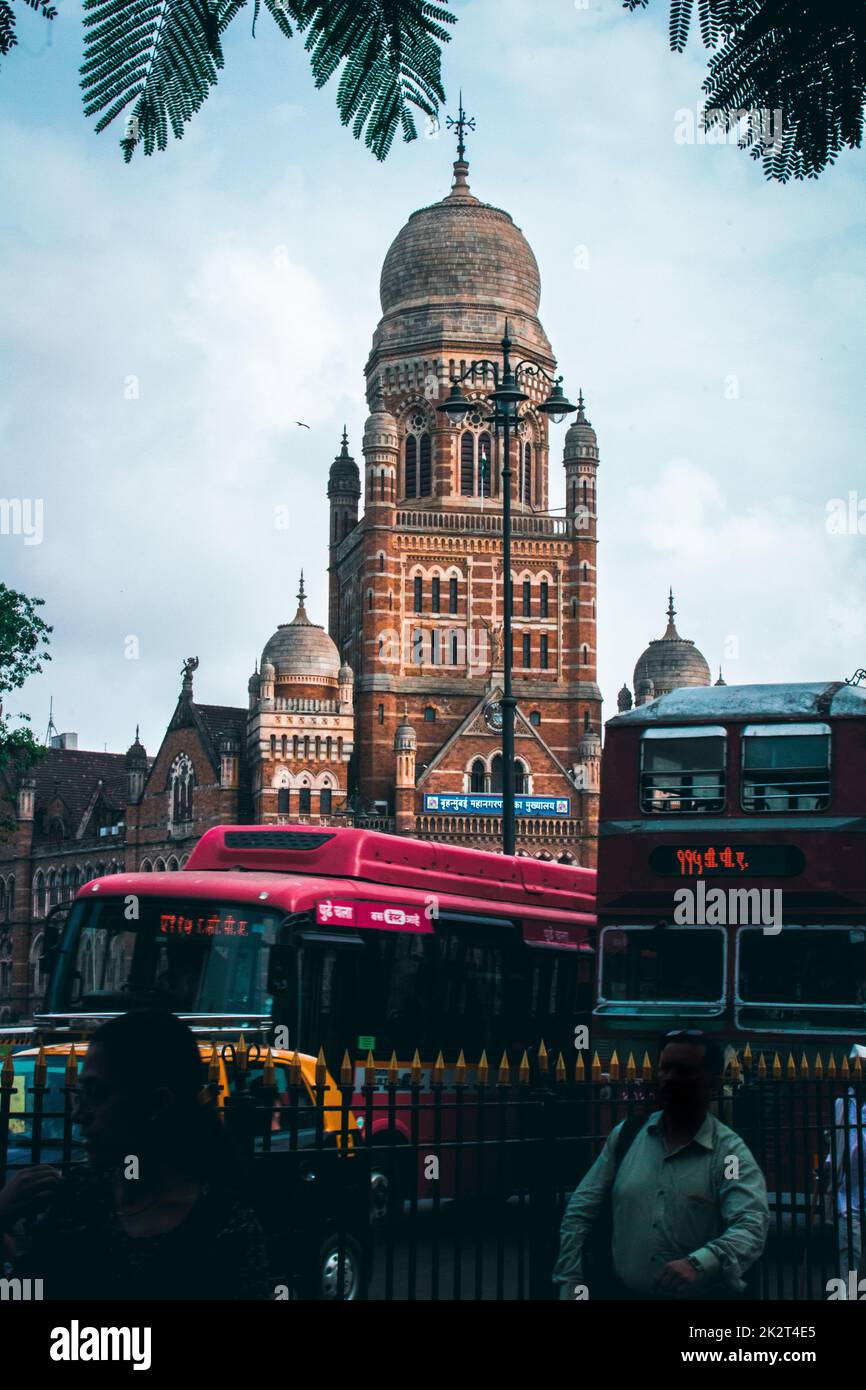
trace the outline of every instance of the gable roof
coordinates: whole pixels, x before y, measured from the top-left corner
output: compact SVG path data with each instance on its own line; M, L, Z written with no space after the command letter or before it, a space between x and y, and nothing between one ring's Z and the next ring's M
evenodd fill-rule
M468 733L481 715L483 710L488 704L497 702L502 697L502 690L497 687L485 693L439 750L420 776L416 776L416 788L421 786L435 768L446 758L457 741ZM570 785L575 786L573 777L539 733L517 706L515 710L515 732L530 736L540 747ZM490 731L485 727L484 733L489 735ZM515 746L516 756L518 751Z
M66 749L48 748L32 772L36 782L34 825L34 840L44 839L47 833L42 827L42 815L51 803L59 798L64 806L67 834L77 835L85 818L101 795L110 808L123 812L125 805L125 754Z

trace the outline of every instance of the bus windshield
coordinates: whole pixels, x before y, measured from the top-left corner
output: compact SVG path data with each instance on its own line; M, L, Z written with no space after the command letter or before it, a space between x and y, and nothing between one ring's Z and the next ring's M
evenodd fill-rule
M670 1012L670 1005L689 1005L694 1011L719 1012L724 1004L725 932L711 927L689 928L668 926L663 928L621 927L606 928L602 934L602 956L598 1011L616 1013Z
M268 948L275 942L281 915L252 904L237 904L196 899L153 899L143 896L135 898L104 898L77 903L68 920L50 992L49 1011L124 1010L138 1005L163 1006L178 1012L270 1014L272 1002L268 989ZM138 914L134 920L126 916L132 907Z

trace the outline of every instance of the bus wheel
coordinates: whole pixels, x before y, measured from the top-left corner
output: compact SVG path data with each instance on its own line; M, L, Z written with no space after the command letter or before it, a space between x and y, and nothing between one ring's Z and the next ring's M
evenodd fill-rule
M323 1242L319 1254L318 1298L327 1301L334 1301L338 1298L341 1258L343 1269L343 1301L357 1301L361 1296L362 1274L362 1252L359 1244L354 1237L346 1235L342 1242L336 1233Z

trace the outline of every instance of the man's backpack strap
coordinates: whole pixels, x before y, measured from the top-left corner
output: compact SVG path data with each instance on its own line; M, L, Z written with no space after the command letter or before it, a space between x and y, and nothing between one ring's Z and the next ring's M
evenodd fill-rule
M640 1115L631 1115L623 1123L617 1138L614 1151L614 1181L622 1162L628 1151L638 1134L644 1127L648 1117Z

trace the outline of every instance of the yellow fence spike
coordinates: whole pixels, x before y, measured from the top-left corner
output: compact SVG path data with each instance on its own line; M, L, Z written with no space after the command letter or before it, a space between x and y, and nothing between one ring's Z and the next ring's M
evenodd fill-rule
M740 1079L741 1065L738 1054L735 1051L730 1063L730 1077L732 1082L739 1083Z
M558 1054L555 1071L555 1076L557 1083L561 1084L565 1082L566 1078L566 1069L563 1055L561 1052Z
M241 1033L235 1052L235 1064L238 1070L242 1072L246 1071L249 1051L243 1035Z
M593 1081L599 1081L601 1078L601 1062L597 1051L593 1054L591 1073Z
M836 1076L837 1068L834 1054L831 1050L828 1063L827 1072L828 1077L832 1078Z
M510 1085L510 1069L507 1054L504 1049L499 1066L497 1085Z
M745 1070L750 1071L752 1064L753 1056L750 1042L747 1041L746 1045L743 1051L743 1066Z
M315 1074L315 1082L317 1086L325 1086L327 1077L327 1065L325 1055L321 1045L316 1059Z
M790 1051L786 1066L786 1075L788 1080L794 1080L796 1077L796 1065L792 1054Z
M412 1085L420 1085L422 1080L422 1067L420 1055L416 1047L410 1068L410 1080Z
M65 1071L65 1083L66 1087L71 1089L76 1087L78 1076L78 1060L75 1045L73 1044L70 1050Z
M375 1060L371 1049L368 1052L364 1068L364 1086L375 1086Z
M820 1051L816 1055L814 1066L814 1077L819 1080L823 1077L824 1070L822 1057Z
M860 1081L862 1078L862 1064L860 1056L858 1054L854 1060L851 1070L856 1081Z
M41 1089L45 1087L47 1074L47 1064L45 1054L44 1047L40 1046L34 1065L33 1081L34 1089Z
M840 1069L840 1073L843 1078L847 1080L849 1076L850 1069L847 1054L843 1057Z
M777 1080L781 1079L782 1067L780 1058L777 1051L774 1055L772 1066L772 1071L773 1079Z
M388 1084L391 1085L397 1084L399 1077L399 1072L398 1061L396 1051L392 1050L392 1054L388 1066Z
M620 1065L617 1050L614 1048L609 1065L609 1071L610 1079L615 1081L619 1079L619 1073Z
M262 1086L270 1088L276 1088L276 1077L275 1066L272 1051L269 1045L266 1052L263 1065L262 1078Z
M432 1084L437 1085L443 1084L444 1078L445 1062L443 1054L440 1048L433 1066L432 1075Z
M354 1076L354 1068L348 1050L346 1049L342 1060L340 1081L342 1086L348 1086L353 1084Z
M767 1074L767 1068L766 1061L763 1051L759 1055L757 1070L758 1075L760 1079L765 1079Z
M528 1053L525 1049L519 1065L519 1083L524 1085L529 1083L530 1077L530 1066Z
M295 1050L290 1063L290 1071L289 1076L291 1085L297 1085L301 1084L301 1067L300 1058L297 1050Z
M636 1062L633 1053L629 1051L629 1054L626 1065L626 1081L634 1081L636 1078Z
M585 1077L586 1069L582 1051L578 1051L575 1066L575 1081L581 1083L585 1081ZM593 1062L593 1073L595 1068L595 1062Z
M652 1080L652 1063L648 1051L645 1050L641 1068L643 1081L648 1081Z
M488 1081L489 1066L485 1048L482 1052L477 1069L477 1081L479 1085L486 1085Z
M207 1075L208 1083L217 1083L220 1077L219 1058L219 1054L216 1042L211 1039L211 1052L208 1065L208 1071Z
M457 1061L455 1069L455 1085L460 1086L464 1085L466 1081L466 1064L464 1050L461 1048Z
M800 1065L800 1079L809 1079L810 1073L809 1063L804 1051L801 1056Z
M537 1057L539 1072L543 1075L547 1073L549 1064L549 1056L543 1038L539 1045Z

